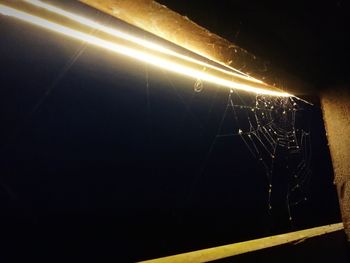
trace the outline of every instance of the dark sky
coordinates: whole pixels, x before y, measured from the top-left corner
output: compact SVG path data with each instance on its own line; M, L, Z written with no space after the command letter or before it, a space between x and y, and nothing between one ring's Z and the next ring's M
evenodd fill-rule
M202 92L194 92L194 81L161 71L63 37L9 18L0 17L1 42L0 47L0 108L0 174L1 240L7 244L0 255L0 262L10 262L23 259L42 259L50 262L59 261L68 257L77 261L88 260L126 262L150 258L235 242L308 227L338 222L340 218L332 178L331 166L320 109L301 104L305 111L297 120L297 126L307 125L311 135L311 181L306 192L308 200L293 210L295 218L292 224L288 221L284 201L287 178L282 172L275 178L276 194L274 199L277 209L270 215L267 208L267 185L266 174L262 166L250 153L243 141L238 137L215 140L221 126L236 129L243 128L231 118L223 119L229 91L206 83ZM290 9L251 3L219 1L215 4L195 1L174 2L167 4L213 31L237 43L259 55L268 57L311 81L323 83L325 70L320 62L319 54L331 61L332 52L323 53L322 49L330 43L339 55L345 47L341 41L336 45L320 32L304 41L303 36L320 27L321 13L310 20L306 15L312 6ZM121 22L110 18L78 3L66 1L67 6L81 11L102 21L113 22L127 30L134 30ZM332 72L329 86L343 73L328 67ZM245 119L250 110L243 108L239 119ZM333 38L342 36L341 31L332 31ZM248 101L256 97L242 94L243 98ZM334 6L334 12L342 13L341 8ZM336 56L338 68L343 58ZM285 164L282 157L279 170Z

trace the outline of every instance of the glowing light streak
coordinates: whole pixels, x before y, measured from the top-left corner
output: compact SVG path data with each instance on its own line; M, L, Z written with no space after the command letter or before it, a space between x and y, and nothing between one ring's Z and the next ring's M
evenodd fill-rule
M139 61L141 61L166 70L196 79L200 79L211 83L234 89L246 91L265 95L285 97L292 96L288 93L264 89L245 84L239 83L221 78L199 70L159 57L146 52L127 47L113 42L107 41L97 37L92 36L83 32L55 23L43 18L38 17L11 7L0 4L0 13L7 16L13 17L40 27L65 35L74 39L84 41L90 44L113 52L119 54L121 54Z
M98 30L129 41L142 46L159 52L177 57L190 62L195 63L204 67L214 69L227 74L254 82L264 84L261 80L256 79L236 69L229 67L240 74L230 71L226 70L204 62L178 53L172 50L166 48L162 46L140 38L131 35L115 29L110 27L105 26L94 21L86 18L64 10L55 6L48 4L38 0L24 0L26 2L54 13L58 14L82 24Z

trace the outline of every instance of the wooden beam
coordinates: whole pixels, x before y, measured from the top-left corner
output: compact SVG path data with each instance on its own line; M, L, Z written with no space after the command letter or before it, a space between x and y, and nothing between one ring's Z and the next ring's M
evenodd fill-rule
M267 237L238 243L211 248L175 255L151 260L142 261L141 263L196 263L213 261L241 254L264 249L284 244L301 241L310 238L338 231L343 229L343 223L339 223L337 224L327 225L289 233Z
M321 94L321 102L325 126L326 128L328 141L331 154L335 178L334 183L336 184L341 211L345 229L350 242L350 92L348 87L341 87L337 88L331 89Z
M252 54L216 34L211 32L192 21L188 17L183 16L152 0L135 0L131 1L121 0L79 0L81 2L151 33L216 62L239 70L256 78L263 80L268 84L277 87L295 95L303 95L306 91L310 91L310 85L291 75L280 69L273 68L263 60L258 58Z

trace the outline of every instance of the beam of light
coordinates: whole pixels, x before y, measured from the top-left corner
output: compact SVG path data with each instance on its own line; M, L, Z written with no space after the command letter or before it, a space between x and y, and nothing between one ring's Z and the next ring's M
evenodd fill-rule
M229 68L239 73L237 73L220 68L215 66L179 53L152 42L131 35L115 29L110 27L105 26L87 18L80 16L57 7L43 2L39 0L25 0L23 1L38 7L45 9L49 11L60 15L84 25L86 25L97 30L107 33L116 37L121 38L134 43L142 46L159 52L177 57L190 62L195 63L202 66L207 68L211 68L224 73L227 74L254 82L264 84L261 80L256 79L238 70L231 67Z
M25 12L17 9L0 4L0 13L7 16L14 17L18 19L49 30L59 33L77 40L83 41L95 46L141 61L166 70L196 79L198 79L233 89L241 90L258 94L283 97L293 96L287 93L265 89L224 79L179 63L176 63L158 56L142 51L109 41L87 34L81 31L70 28Z

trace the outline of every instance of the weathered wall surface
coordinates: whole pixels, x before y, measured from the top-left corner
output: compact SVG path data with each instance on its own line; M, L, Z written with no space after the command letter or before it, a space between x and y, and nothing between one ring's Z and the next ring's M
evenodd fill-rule
M131 1L119 0L79 0L81 2L128 23L151 33L189 50L226 66L232 67L252 76L262 80L269 85L274 86L287 91L296 95L310 91L310 86L306 83L282 70L266 64L264 60L259 58L225 39L211 32L190 20L189 18L175 12L153 0L135 0Z
M251 54L217 35L212 33L185 17L152 0L135 0L131 1L119 0L80 0L80 1L104 12L120 19L178 45L221 63L234 66L236 68L244 70L252 70L258 66L259 61L253 61L257 59ZM263 67L262 63L260 66ZM234 58L234 60L229 59Z
M337 188L344 225L349 241L350 241L350 92L347 87L343 87L324 92L321 96L321 100L324 119L334 170L335 178L335 183Z

